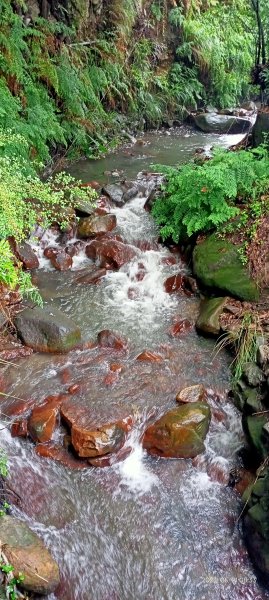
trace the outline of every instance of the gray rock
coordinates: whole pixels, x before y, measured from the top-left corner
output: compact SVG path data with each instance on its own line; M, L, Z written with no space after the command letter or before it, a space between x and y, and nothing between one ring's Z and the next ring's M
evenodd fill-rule
M194 121L196 126L203 131L207 133L214 133L223 134L227 133L232 134L247 133L251 126L251 124L249 120L245 118L241 118L233 116L216 114L214 113L203 113L194 116Z
M105 186L104 186L102 190L103 193L107 195L112 202L118 206L123 206L125 202L123 197L125 192L121 187L115 184L109 184Z
M38 594L47 595L53 592L59 584L59 570L56 563L42 541L26 524L12 516L5 515L0 518L0 535L1 545L8 560L13 565L15 578L21 573L25 576L21 585L24 589Z
M269 364L269 346L265 344L263 344L258 347L258 354L257 356L259 365L262 367Z
M19 335L26 345L35 350L41 352L59 352L63 353L68 351L79 345L81 341L81 333L79 329L73 321L58 309L49 305L44 305L42 308L38 307L26 309L16 316L14 322Z
M226 297L217 297L219 298L206 299L201 302L200 311L198 318L196 322L196 328L201 332L210 334L214 335L218 335L221 330L220 321L220 317L223 311L225 304L229 298Z
M259 366L255 363L253 362L249 362L244 365L243 371L243 375L248 384L252 387L256 387L258 386L265 381L265 377L262 371Z

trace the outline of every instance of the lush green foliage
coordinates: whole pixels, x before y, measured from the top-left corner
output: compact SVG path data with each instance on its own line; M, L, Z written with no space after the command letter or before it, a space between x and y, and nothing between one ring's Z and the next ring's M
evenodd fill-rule
M12 289L19 287L23 295L28 295L36 302L40 302L40 298L36 290L32 285L30 275L22 271L19 264L16 264L7 239L12 236L19 242L32 233L37 223L47 228L54 220L65 226L71 215L70 210L77 198L94 201L95 193L91 188L81 188L79 181L64 173L60 173L44 182L35 174L32 164L27 159L27 142L19 135L0 131L0 282Z
M157 222L161 226L161 234L164 239L172 237L174 241L178 241L194 234L220 228L236 215L240 215L239 226L244 226L247 215L252 211L253 215L258 217L264 206L259 199L261 195L269 190L269 155L263 147L255 151L241 151L236 153L219 150L215 152L212 159L200 165L190 163L178 168L160 168L166 175L166 185L162 197L156 201L152 212ZM241 206L247 206L246 210Z

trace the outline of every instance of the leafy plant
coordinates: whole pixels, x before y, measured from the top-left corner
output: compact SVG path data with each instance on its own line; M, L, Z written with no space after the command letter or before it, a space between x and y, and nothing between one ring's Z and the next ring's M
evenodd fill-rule
M160 232L164 240L171 236L175 242L195 234L208 231L212 229L219 230L234 217L239 215L238 223L240 228L244 223L244 219L240 220L245 213L240 207L246 205L248 213L252 211L257 215L267 210L267 203L259 200L262 194L269 190L269 155L263 147L257 151L241 151L236 153L219 150L215 151L212 159L200 165L192 163L176 168L157 167L166 175L166 183L164 187L162 197L156 201L152 213L161 228Z
M233 376L235 381L237 381L241 378L245 365L249 362L256 362L258 346L258 339L262 333L262 329L259 323L259 318L257 314L246 311L242 319L238 321L238 326L234 326L232 330L224 333L220 338L216 345L217 352L229 345L234 350L235 356L232 365Z

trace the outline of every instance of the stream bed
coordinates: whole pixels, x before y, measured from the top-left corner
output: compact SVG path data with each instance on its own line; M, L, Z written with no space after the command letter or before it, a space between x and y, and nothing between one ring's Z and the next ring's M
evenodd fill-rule
M115 272L109 272L98 285L77 285L76 280L79 271L91 262L81 254L70 271L63 273L53 270L45 258L35 275L44 300L60 308L80 326L85 340L95 340L98 332L104 329L116 330L129 341L129 352L123 355L94 348L73 351L66 355L34 354L2 369L9 384L10 393L23 399L34 398L39 405L47 395L65 391L72 384L81 384L81 394L88 397L94 414L105 411L113 415L113 407L126 404L135 416L135 426L127 440L131 452L125 459L109 467L72 470L56 462L37 456L30 441L11 438L8 429L2 430L2 445L8 453L10 468L10 485L20 496L21 504L13 511L42 537L60 566L61 584L56 593L49 596L49 600L266 600L269 593L259 585L245 549L237 522L241 504L237 495L227 484L230 469L238 463L237 454L244 441L239 414L227 398L230 382L230 357L224 350L217 354L214 341L198 336L194 327L179 337L171 337L169 331L178 318L188 319L193 326L198 312L199 297L165 293L163 283L167 277L176 273L188 273L188 268L177 255L157 243L158 233L152 218L144 209L145 198L136 197L121 208L113 208L117 218L117 231L130 245L147 240L149 249L141 249L138 256ZM175 397L180 388L202 382L207 387L213 416L206 442L206 452L195 460L163 459L146 456L139 440L150 414L159 415L176 406ZM172 164L186 160L198 146L228 145L237 141L238 136L208 136L184 128L176 132L145 134L142 145L130 150L133 156L122 150L98 162L80 161L70 170L84 181L104 179L104 171L122 171L129 179L154 162ZM159 353L163 359L159 364L136 361L137 355L145 349ZM110 364L121 362L121 372L118 380L109 380Z

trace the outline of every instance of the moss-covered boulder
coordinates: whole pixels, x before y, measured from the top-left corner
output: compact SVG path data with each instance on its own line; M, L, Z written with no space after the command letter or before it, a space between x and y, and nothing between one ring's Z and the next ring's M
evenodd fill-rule
M247 268L243 265L238 252L238 248L228 240L222 239L213 234L197 245L194 250L193 255L193 266L194 272L198 279L206 286L212 288L228 292L230 295L235 296L244 300L253 301L258 300L259 296L259 292L257 287L250 275Z
M185 404L164 414L160 419L146 429L143 440L143 447L151 454L164 457L177 458L193 458L204 451L204 441L209 427L211 416L210 406L203 402L194 402L196 403Z

